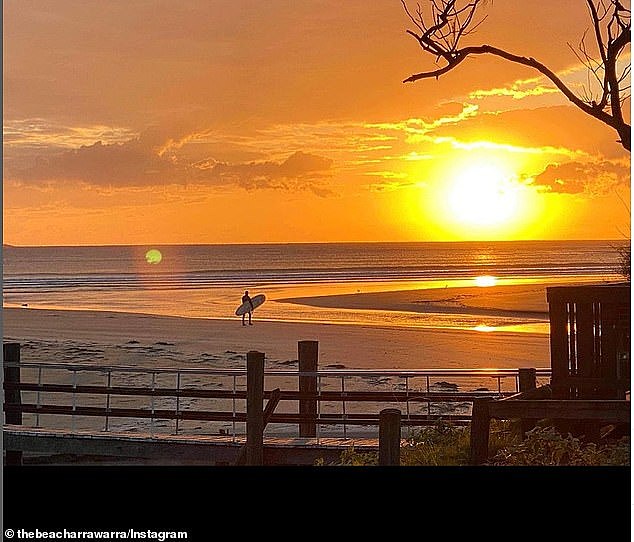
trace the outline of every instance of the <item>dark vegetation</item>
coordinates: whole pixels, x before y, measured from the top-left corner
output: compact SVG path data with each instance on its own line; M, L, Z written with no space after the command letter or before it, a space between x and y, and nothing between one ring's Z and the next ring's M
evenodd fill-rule
M630 437L607 440L601 443L586 442L570 434L564 435L551 426L539 425L526 433L526 438L521 440L516 422L497 422L493 421L491 428L488 466L630 466ZM426 427L413 433L401 448L401 466L469 466L470 444L469 428L440 422L433 426ZM341 454L340 459L331 465L348 466L371 466L378 465L378 453L361 453L351 448ZM321 460L320 465L326 464Z

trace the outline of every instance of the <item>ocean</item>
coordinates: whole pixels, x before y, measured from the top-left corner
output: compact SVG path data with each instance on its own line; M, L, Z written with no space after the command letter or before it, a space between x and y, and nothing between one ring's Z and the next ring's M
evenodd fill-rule
M532 322L511 321L502 316L479 317L454 315L401 313L396 311L327 309L283 302L286 298L407 289L473 285L476 277L493 276L500 284L580 279L615 280L619 257L617 248L623 241L515 241L505 242L340 243L326 244L188 245L48 247L3 247L3 307L74 309L140 313L189 317L235 319L234 312L245 289L252 294L265 293L268 301L256 313L259 320L298 321L415 327L501 327Z

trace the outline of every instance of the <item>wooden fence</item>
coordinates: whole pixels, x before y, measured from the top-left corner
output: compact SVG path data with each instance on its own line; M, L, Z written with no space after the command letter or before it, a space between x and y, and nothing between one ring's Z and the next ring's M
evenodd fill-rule
M201 447L198 456L204 456L204 445L213 442L200 436L184 435L178 425L188 421L219 421L246 424L246 441L224 438L224 445L231 445L232 451L219 455L224 463L260 465L265 462L264 432L268 424L292 424L298 427L300 440L319 448L319 427L338 425L377 425L379 461L383 466L400 462L401 428L434 424L441 418L449 422L471 426L471 464L483 464L488 457L490 419L521 419L523 431L529 430L536 420L547 418L556 422L583 421L593 427L608 423L630 425L630 402L625 400L560 399L555 396L551 384L537 387L537 376L550 376L549 369L487 370L367 371L342 370L318 371L318 344L314 341L300 341L298 345L299 371L264 371L264 353L248 352L246 370L149 369L21 362L19 343L3 344L5 436L6 464L21 464L23 450L33 445L37 451L54 448L65 439L68 443L74 431L39 431L39 417L45 415L102 418L105 424L103 431L108 432L110 419L123 417L144 420L171 420L175 422L174 434L170 436L151 434L129 446L123 434L105 438L103 432L75 438L75 451L118 455L169 453L169 449ZM498 378L497 391L430 391L429 375ZM405 380L405 390L345 390L345 378L360 375L395 375ZM189 371L234 376L234 390L187 388L179 386L181 376ZM470 414L459 416L410 413L410 403L469 402L473 404ZM112 385L111 374L117 370L152 374L151 386ZM180 402L185 399L208 399L231 400L235 407L231 410L194 410L183 408ZM265 375L297 377L297 390L265 389ZM405 410L385 407L379 411L346 412L346 403L405 404ZM70 371L74 377L72 383L40 381L43 368ZM150 399L151 407L112 407L110 398L123 396ZM81 384L76 381L77 373L90 371L107 375L107 385ZM50 393L72 398L72 405L40 401L40 394ZM98 406L77 404L77 398L86 395L105 397L105 405ZM158 374L176 374L176 387L157 385L153 377ZM341 390L324 390L319 382L326 377L341 378ZM343 407L341 413L325 413L319 406L326 402L339 402ZM299 412L281 412L276 408L281 401L296 401ZM424 391L409 387L408 379L427 378L427 387ZM155 408L155 399L175 399L174 408ZM21 370L38 371L38 381L23 381ZM501 391L501 380L510 378L517 382L512 391ZM36 429L23 425L23 414L36 415ZM235 389L236 375L246 376L246 390ZM36 394L36 402L23 402L22 392ZM246 401L245 412L235 409L236 400Z
M410 413L410 405L438 402L471 402L479 398L499 398L512 395L528 381L534 381L536 373L546 377L549 371L530 369L490 371L485 370L371 371L336 370L317 371L317 342L301 341L298 345L300 371L266 371L267 375L295 377L299 383L296 390L265 389L264 353L250 351L247 355L247 369L211 370L190 369L191 371L234 376L234 390L187 388L179 386L181 376L188 373L188 369L149 369L21 362L19 344L4 344L4 360L5 420L13 432L9 441L5 430L5 442L16 448L29 441L23 428L23 414L35 415L38 429L40 416L49 415L102 418L105 424L99 436L104 442L103 449L119 449L119 445L104 436L114 418L137 418L143 420L171 420L175 422L173 443L180 436L185 437L181 424L187 421L219 421L246 424L246 442L232 462L261 465L263 458L263 434L268 424L292 424L299 428L300 439L316 439L315 445L319 447L319 427L336 425L345 426L373 425L379 427L379 449L380 461L385 464L397 461L398 456L394 443L397 435L400 443L401 427L412 427L437 423L441 415ZM497 378L498 389L491 391L429 391L429 376L458 375L471 378ZM405 381L405 390L345 390L345 379L355 375L396 375ZM112 385L111 374L118 371L143 372L153 375L150 386ZM234 402L234 408L230 410L183 409L182 401L186 399L217 399ZM351 403L368 404L405 404L404 412L398 409L385 409L361 412L348 412L345 407ZM70 371L73 382L41 382L41 375L44 369ZM150 409L137 406L112 407L111 398L129 396L150 400ZM107 379L106 385L78 383L76 376L79 372L97 372ZM326 377L341 378L341 390L323 390L319 380ZM175 376L177 386L171 387L155 383L156 374ZM319 406L326 402L338 402L343 407L341 413L325 413ZM282 401L298 402L298 412L280 412L277 406ZM103 397L105 405L83 405L79 399L83 396ZM445 420L466 425L471 421L468 413L460 416L442 415ZM410 388L409 381L415 378L424 378L428 382L425 390ZM67 398L67 404L40 400L45 393ZM154 400L167 398L174 400L173 408L156 408ZM10 449L6 463L20 463L20 449ZM246 390L235 389L235 376L246 374ZM168 437L150 434L147 441L167 445ZM20 370L35 372L39 378L24 382ZM501 391L502 379L511 379L513 391ZM33 441L44 442L43 433L30 428ZM235 401L246 401L246 411L235 409ZM28 403L22 399L22 392L29 392L35 399ZM98 439L92 438L89 443L93 452L98 449ZM63 435L49 432L47 438L60 440ZM77 439L77 449L87 445L87 439ZM234 437L232 443L234 456L240 444ZM232 454L224 454L224 461Z
M557 399L625 399L626 392L630 389L631 284L618 284L547 287L547 298L549 305L551 362L553 397Z

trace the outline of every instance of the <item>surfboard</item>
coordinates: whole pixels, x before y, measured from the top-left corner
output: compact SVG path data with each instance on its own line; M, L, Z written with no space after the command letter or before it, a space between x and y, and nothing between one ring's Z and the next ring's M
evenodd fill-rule
M251 306L248 301L243 303L236 309L235 313L237 316L241 316L251 310ZM259 294L251 298L252 304L254 309L263 304L266 298L264 294Z

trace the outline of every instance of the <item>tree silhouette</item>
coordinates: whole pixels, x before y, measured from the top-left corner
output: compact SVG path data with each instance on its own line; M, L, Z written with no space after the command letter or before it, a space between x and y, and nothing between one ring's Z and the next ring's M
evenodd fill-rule
M576 49L568 44L598 84L599 91L584 87L580 95L576 94L549 68L534 58L515 54L491 45L461 46L463 39L474 32L487 17L479 17L479 10L488 0L425 0L425 9L418 3L415 12L411 11L405 0L401 0L404 10L417 29L406 31L416 39L423 51L434 56L436 64L443 64L435 70L413 74L402 82L406 83L428 78L438 78L461 64L467 57L486 54L497 56L514 63L523 65L538 71L547 78L578 108L612 128L618 133L620 143L626 150L631 151L631 138L630 125L624 120L623 105L630 97L630 65L619 66L619 58L631 42L630 10L618 0L586 0L591 23L594 45L590 46L586 43L587 29Z

